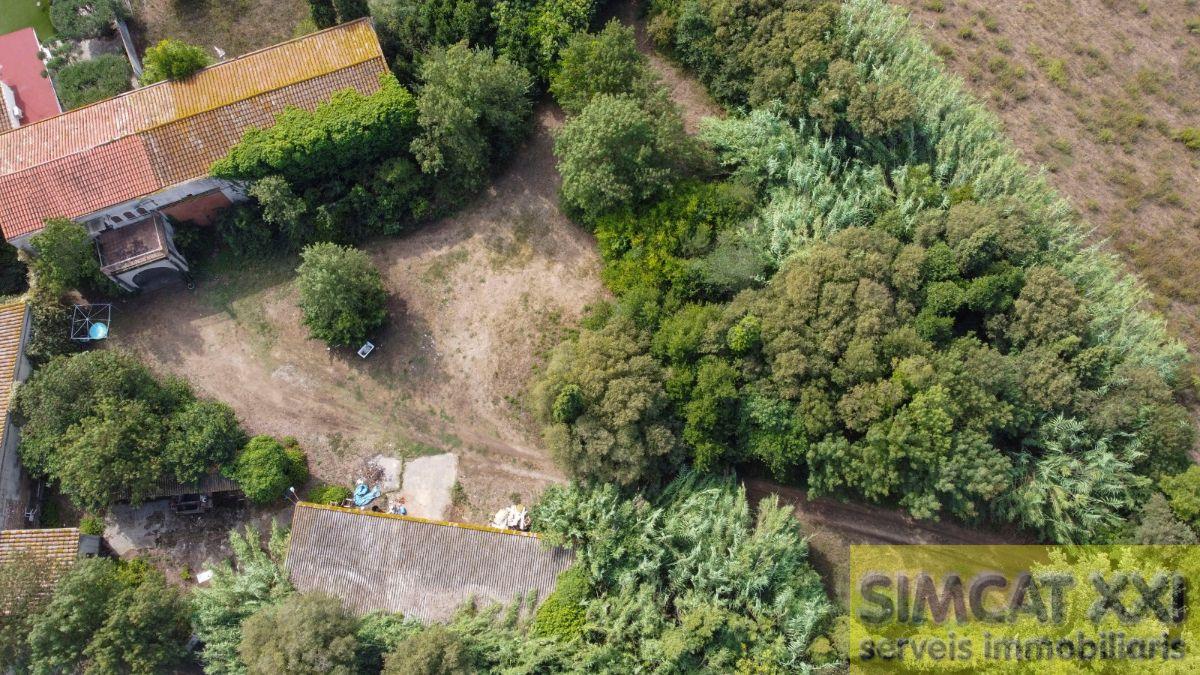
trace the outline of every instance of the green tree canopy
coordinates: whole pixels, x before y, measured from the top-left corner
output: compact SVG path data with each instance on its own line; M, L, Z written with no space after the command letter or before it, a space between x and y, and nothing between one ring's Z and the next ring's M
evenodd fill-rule
M340 600L321 593L293 594L281 603L264 607L245 621L239 653L250 675L273 675L284 672L296 675L354 675L355 655L357 641L355 636L356 622L344 609Z
M383 675L468 675L479 672L478 666L475 662L461 637L441 626L433 626L402 641L387 655Z
M182 80L210 64L212 60L207 51L203 48L172 39L164 39L147 49L143 60L144 70L141 79L143 85L166 80Z
M307 246L301 254L302 262L298 269L299 304L311 335L334 346L358 346L385 323L387 316L387 292L379 272L367 255L360 250L329 243L321 243Z
M110 673L152 673L168 671L179 663L186 652L185 645L191 633L186 597L176 588L167 584L162 574L145 563L117 561L105 558L92 558L81 561L57 583L50 603L36 619L28 637L32 656L31 663L34 673L71 672L83 664L87 672Z
M490 49L472 49L464 42L445 48L434 48L423 58L419 73L420 85L417 98L419 133L412 142L411 149L423 172L435 176L441 192L455 196L472 193L482 188L492 162L509 155L527 129L531 108L530 97L531 81L527 72L504 57L494 58Z
M230 460L243 435L229 409L220 403L196 399L185 382L175 379L159 380L131 356L115 350L96 350L54 359L36 371L17 393L13 409L23 424L20 451L24 466L36 475L47 476L82 509L98 510L118 499L128 499L136 503L150 495L161 481L191 480Z
M128 14L121 0L55 0L50 6L50 18L59 37L79 40L99 37L114 30L114 23L117 18L127 18Z
M629 485L656 480L675 457L681 446L667 416L669 401L664 384L665 375L659 365L645 352L647 336L629 320L613 320L600 331L585 333L577 343L565 343L552 356L545 376L534 393L542 419L553 420L556 400L567 387L572 387L583 403L585 412L569 421L558 421L547 427L546 438L551 450L566 469L576 478Z
M95 286L101 276L96 250L84 226L64 218L53 218L46 221L43 229L31 237L30 243L36 253L32 265L36 278L36 283L57 295L69 290Z
M556 137L555 150L562 179L561 193L563 204L586 220L591 221L608 212L640 205L661 195L677 183L688 167L691 148L678 116L672 113L654 114L646 109L641 102L627 95L600 94L593 97L579 115L568 120Z
M27 667L30 654L27 638L34 622L43 607L44 570L51 563L42 556L28 552L19 552L0 566L0 607L4 608L0 615L0 662L14 668L19 672Z
M568 114L579 114L596 95L603 94L617 95L628 94L638 98L648 96L652 87L645 57L638 51L633 28L623 26L614 17L597 35L581 32L572 36L561 51L558 68L551 77L550 90L556 100Z

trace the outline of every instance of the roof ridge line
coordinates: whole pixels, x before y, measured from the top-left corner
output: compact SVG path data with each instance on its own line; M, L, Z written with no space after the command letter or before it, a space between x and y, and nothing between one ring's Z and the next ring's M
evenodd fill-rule
M366 511L354 508L320 504L305 501L301 501L296 504L301 507L347 513L354 515L360 515L400 520L454 528L509 535L542 540L541 534L536 533L505 529L488 526L426 518L422 517L380 512Z
M342 29L346 27L366 22L373 26L373 20L370 16L343 23L300 36L294 37L282 42L266 46L246 53L205 67L188 76L187 80L203 72L213 70L271 50L277 48L288 45L322 34ZM179 81L167 79L143 86L97 101L43 119L33 123L6 130L0 131L0 138L19 131L32 128L49 121L56 120L68 115L149 90L159 86L172 84ZM373 58L377 57L386 59L380 46L377 54ZM371 59L367 59L345 67L351 67L368 61ZM290 84L294 84L314 78L307 78ZM275 91L283 87L278 87L267 92ZM150 128L157 128L169 122ZM136 135L140 131L130 135Z
M0 174L0 178L8 178L20 175L27 172L34 171L53 163L68 158L95 151L126 139L135 137L141 139L144 135L162 128L212 111L232 104L226 104L176 119L149 126L144 129L122 136L106 140L101 143L50 159L9 174ZM352 68L356 68L377 58L384 58L380 56L375 56L361 62L342 67L335 70L286 83L273 88L265 90L250 97L234 102L239 103L253 100L261 96L265 96L287 88L303 84L319 78L328 76ZM39 121L35 123L14 129L12 131L33 126L40 123L58 118L62 116L113 99L107 99L69 111L56 116ZM179 183L160 186L159 190L179 184ZM116 98L127 95L134 92L124 92ZM335 90L335 92L344 91L348 88ZM0 132L0 137L8 132ZM386 58L383 64L387 69ZM389 70L383 74L391 74ZM315 34L314 33L304 37L308 37Z

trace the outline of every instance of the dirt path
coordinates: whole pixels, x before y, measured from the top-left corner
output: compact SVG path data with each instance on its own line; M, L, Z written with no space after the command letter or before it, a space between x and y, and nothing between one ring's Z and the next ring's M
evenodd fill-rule
M654 50L653 42L646 30L645 22L639 16L638 0L621 0L606 6L601 22L615 18L625 25L634 27L639 51L647 56L650 67L668 91L670 96L679 108L687 130L690 134L698 131L700 120L706 117L724 117L726 112L708 94L702 84Z
M850 546L862 544L1005 544L1034 543L1028 537L1014 531L995 531L971 528L952 522L939 522L915 519L901 511L860 503L838 501L830 498L809 498L804 490L762 479L752 478L745 481L747 495L753 504L774 494L782 503L793 506L793 513L809 537L811 559L822 577L830 594L845 606L848 601L848 590Z
M585 305L603 296L594 239L559 213L551 131L562 123L557 109L544 105L535 112L535 130L509 166L480 199L459 214L405 236L364 246L382 270L391 294L391 323L373 339L378 349L365 361L347 350L328 351L302 328L293 283L294 258L254 264L253 269L226 263L201 276L195 292L176 286L130 300L117 309L112 345L132 350L159 370L183 376L203 392L231 404L249 432L296 436L309 452L313 473L321 480L350 485L373 455L412 457L449 451L458 455L461 489L454 516L483 522L514 498L529 504L544 486L563 477L542 449L525 401L527 384L547 352L578 319Z

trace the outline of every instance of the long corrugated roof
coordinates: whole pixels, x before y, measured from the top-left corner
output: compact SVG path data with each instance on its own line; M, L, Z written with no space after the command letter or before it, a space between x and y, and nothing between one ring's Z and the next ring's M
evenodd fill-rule
M269 126L286 105L312 109L336 90L352 87L367 94L379 89L378 77L388 70L370 19L360 19L211 66L182 81L165 81L0 134L0 226L8 239L40 229L45 218L58 216L75 217L206 174L211 162L224 155L248 128ZM87 179L72 181L66 176L77 171L87 171ZM97 187L92 181L99 170L109 173ZM55 199L45 200L47 185L58 191Z
M302 503L295 508L286 564L294 585L301 591L323 591L341 599L349 610L360 614L382 609L425 621L445 621L471 597L481 604L506 604L534 589L540 603L553 589L558 575L573 562L573 554L566 549L545 547L536 535L506 530Z

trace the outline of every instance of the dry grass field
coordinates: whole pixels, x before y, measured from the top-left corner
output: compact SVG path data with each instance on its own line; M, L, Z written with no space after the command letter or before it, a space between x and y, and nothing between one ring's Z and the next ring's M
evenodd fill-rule
M1124 258L1153 291L1175 332L1200 354L1200 154L1200 71L1200 3L1195 0L1160 1L1114 0L1055 0L998 3L981 0L899 0L948 64L999 115L1013 140L1032 164L1045 166L1055 184ZM1185 141L1191 128L1197 134L1190 149Z
M379 454L402 458L445 452L457 454L459 483L452 518L481 522L514 499L530 504L546 485L564 479L542 447L525 399L527 385L548 352L577 321L585 305L604 297L594 239L557 211L558 176L551 151L551 130L562 122L557 110L546 105L536 111L536 128L507 170L477 201L454 216L402 236L364 245L382 272L391 293L389 324L376 336L377 350L365 361L349 350L329 350L302 327L293 280L296 259L288 257L246 265L223 260L199 275L195 292L177 285L130 299L116 310L112 346L131 350L158 370L183 376L202 392L231 404L249 432L297 436L307 452L316 479L348 486L365 472L367 460Z
M310 29L300 27L310 22L306 0L131 0L133 12L132 26L142 49L166 38L173 38L208 48L212 54L212 47L220 48L229 58L287 40Z

